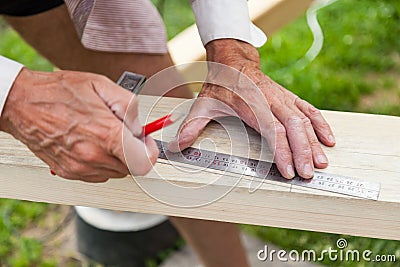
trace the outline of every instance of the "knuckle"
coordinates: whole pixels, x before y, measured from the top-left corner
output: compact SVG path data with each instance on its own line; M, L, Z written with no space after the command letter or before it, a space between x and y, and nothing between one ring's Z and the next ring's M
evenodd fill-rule
M77 155L77 159L81 162L90 163L97 162L100 157L101 159L102 152L99 147L91 143L85 143L87 142L75 146L75 151Z
M83 173L87 171L87 166L83 164L77 163L75 163L70 165L69 169L72 175L77 176L82 176Z
M281 148L280 150L279 147L276 151L275 156L277 157L278 161L283 162L288 162L292 160L292 157L291 152L287 151L288 150Z
M302 118L296 115L292 115L288 117L285 122L285 125L287 125L291 127L296 127L302 124L303 123Z
M331 131L331 129L328 123L324 122L322 122L314 125L314 129L315 129L317 133L322 132Z
M329 124L324 120L320 123L320 128L330 130L331 129Z
M311 121L308 117L304 116L302 119L304 125L307 126L311 126Z
M312 156L312 152L311 148L307 147L309 148L304 148L298 151L294 151L293 154L294 154L294 158L311 158Z
M93 128L96 132L95 138L99 140L96 141L109 141L109 138L111 138L113 133L114 134L116 133L112 131L116 130L114 129L116 128L111 125L113 124L109 124L108 126L97 127Z
M317 117L322 116L322 115L321 111L312 105L310 105L308 109L308 111L310 115L310 117Z
M312 149L320 148L320 144L318 140L316 138L312 138L310 141L310 145L314 148Z
M97 160L99 156L98 154L93 151L88 151L86 152L81 154L81 159L83 162L87 162L88 163L97 161Z
M288 123L301 123L302 121L302 120L299 116L295 115L292 115L288 117L287 120Z

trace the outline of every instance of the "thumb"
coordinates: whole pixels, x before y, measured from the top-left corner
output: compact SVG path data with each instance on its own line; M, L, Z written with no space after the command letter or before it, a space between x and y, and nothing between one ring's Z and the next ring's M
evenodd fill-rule
M188 115L183 122L179 129L177 134L173 140L168 143L168 149L172 152L178 152L192 145L212 118L208 115L206 110L199 110L199 105L196 105L196 101L190 111ZM202 111L203 115L199 112Z
M172 152L178 152L192 145L196 140L210 121L218 117L231 116L233 115L233 112L218 100L211 98L203 97L199 97L193 104L187 116L181 125L179 129L177 134L173 140L169 142L168 149Z

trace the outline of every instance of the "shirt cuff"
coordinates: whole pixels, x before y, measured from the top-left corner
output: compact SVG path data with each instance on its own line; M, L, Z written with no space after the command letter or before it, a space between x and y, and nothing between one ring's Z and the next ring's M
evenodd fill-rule
M192 0L191 4L195 17L197 26L203 45L204 45L213 40L218 39L231 38L247 42L256 47L260 47L266 43L267 37L260 29L251 22L248 10L247 0Z
M0 116L1 116L7 97L12 86L16 78L20 71L23 67L23 65L19 63L9 59L2 56L0 56Z

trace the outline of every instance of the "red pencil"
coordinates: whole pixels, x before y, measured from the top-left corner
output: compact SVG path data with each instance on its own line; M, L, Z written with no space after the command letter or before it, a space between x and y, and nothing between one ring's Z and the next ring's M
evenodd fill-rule
M173 113L165 116L152 122L147 124L144 126L143 127L143 136L145 136L159 130L172 124L181 118L184 115L181 113Z

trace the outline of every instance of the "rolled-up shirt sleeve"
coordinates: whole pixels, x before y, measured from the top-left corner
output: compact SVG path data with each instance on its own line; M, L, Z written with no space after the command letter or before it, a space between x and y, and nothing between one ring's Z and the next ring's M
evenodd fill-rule
M205 45L210 41L218 39L231 38L247 42L256 47L264 45L267 40L267 36L256 26L251 21L249 15L247 0L191 0L191 4L195 17L197 26L203 45Z
M19 63L2 56L0 56L0 116L1 116L5 103L14 81L19 73L23 67L23 65Z

